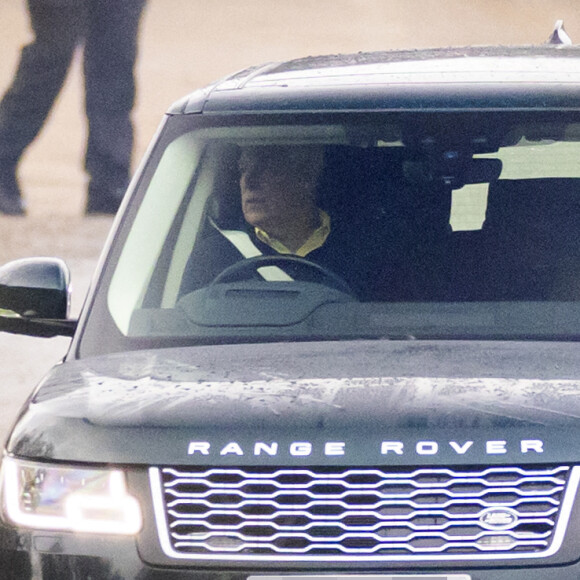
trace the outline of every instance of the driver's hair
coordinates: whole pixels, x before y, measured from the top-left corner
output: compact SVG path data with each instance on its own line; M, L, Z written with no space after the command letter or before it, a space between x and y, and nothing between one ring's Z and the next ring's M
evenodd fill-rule
M303 181L315 190L324 167L324 147L321 145L277 145L259 145L245 146L241 148L240 159L240 169L243 170L244 166L244 159L266 162L268 160L274 160L287 168L291 169L296 180Z

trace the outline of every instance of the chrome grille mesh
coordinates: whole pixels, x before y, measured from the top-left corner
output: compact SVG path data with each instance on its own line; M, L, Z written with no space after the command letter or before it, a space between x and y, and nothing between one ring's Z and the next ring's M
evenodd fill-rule
M563 466L547 469L501 467L476 470L464 469L419 469L411 471L325 468L291 469L235 468L164 468L156 471L158 495L160 537L165 537L173 556L195 558L216 557L265 559L284 556L299 560L366 558L376 560L401 557L414 558L513 554L518 556L537 555L548 550L552 542L570 469Z

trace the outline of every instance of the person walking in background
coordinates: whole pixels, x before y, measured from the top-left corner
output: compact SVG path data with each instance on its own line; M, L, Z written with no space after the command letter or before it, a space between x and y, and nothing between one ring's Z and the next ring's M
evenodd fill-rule
M80 45L84 46L83 62L85 85L85 107L88 124L88 138L85 156L85 169L89 177L86 208L86 214L115 214L129 181L133 139L133 128L131 116L135 98L134 66L136 61L139 24L146 0L27 0L27 4L34 40L22 49L18 68L12 83L0 103L0 213L11 215L25 215L25 207L17 177L18 164L23 153L40 131L62 87L76 48Z

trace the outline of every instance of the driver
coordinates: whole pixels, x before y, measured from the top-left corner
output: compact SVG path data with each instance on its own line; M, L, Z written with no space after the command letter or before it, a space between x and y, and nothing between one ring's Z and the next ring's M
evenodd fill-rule
M324 147L315 145L264 145L242 147L239 159L239 196L244 223L228 228L211 219L211 231L196 242L184 278L181 294L207 285L228 266L244 258L278 254L298 256L324 267L353 284L353 265L356 261L356 252L335 227L328 213L317 206L317 191L324 164ZM267 280L293 280L293 265L282 264L257 268L258 275ZM296 278L304 279L304 269L296 270Z
M317 207L316 199L318 182L323 166L323 151L321 147L311 146L260 146L243 148L239 162L241 199L242 211L246 222L253 227L253 233L256 239L281 254L291 254L303 257L322 246L326 241L330 232L330 218L328 214Z

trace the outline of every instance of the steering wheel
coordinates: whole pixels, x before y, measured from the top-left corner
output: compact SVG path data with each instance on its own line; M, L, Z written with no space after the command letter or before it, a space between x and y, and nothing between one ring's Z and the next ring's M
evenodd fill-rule
M313 271L326 280L328 285L342 292L343 292L355 297L354 293L346 281L327 268L306 259L292 255L266 255L249 258L236 262L223 270L220 274L217 275L210 285L228 282L245 277L257 271L259 268L267 266L280 266L289 265L301 269Z

